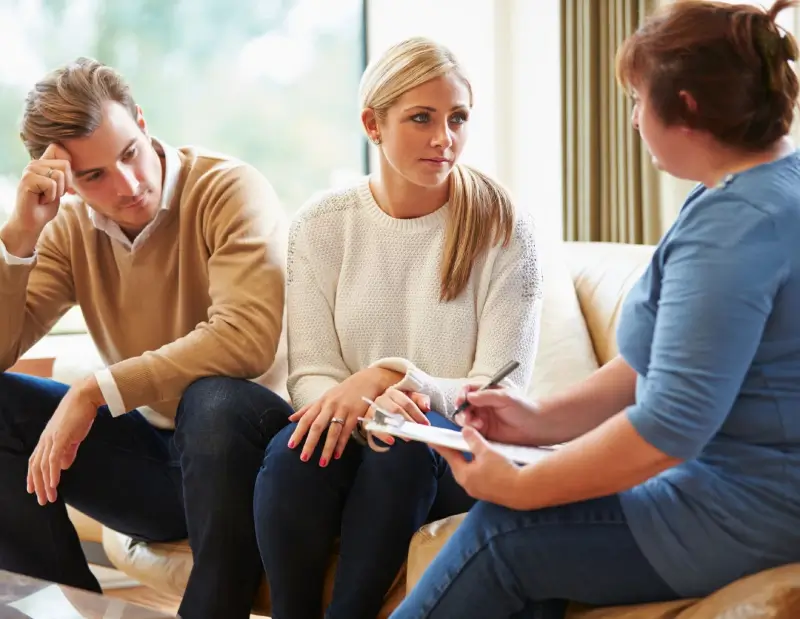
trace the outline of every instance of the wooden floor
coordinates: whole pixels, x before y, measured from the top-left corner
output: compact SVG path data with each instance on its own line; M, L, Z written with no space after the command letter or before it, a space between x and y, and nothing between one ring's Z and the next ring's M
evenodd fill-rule
M129 588L116 588L105 591L105 595L124 600L128 602L151 608L171 614L176 614L180 601L178 597L166 595L144 586ZM252 614L250 619L270 619L262 615Z
M139 586L140 587L112 589L105 591L106 596L120 599L143 606L165 612L171 614L176 614L180 600L176 597L169 596L155 591L147 587Z

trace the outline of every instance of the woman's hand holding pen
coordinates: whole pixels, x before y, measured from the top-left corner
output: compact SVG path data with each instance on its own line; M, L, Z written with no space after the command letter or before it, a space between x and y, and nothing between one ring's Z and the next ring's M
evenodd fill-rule
M519 487L522 468L513 463L492 448L488 440L510 444L534 445L532 438L538 417L538 407L518 392L497 388L486 389L476 386L467 386L456 400L457 406L467 402L465 409L456 415L456 421L464 427L462 434L469 446L472 456L468 461L460 451L439 446L431 446L447 461L455 479L471 497L505 506L514 509L520 509L518 503L521 493Z
M458 425L472 427L489 440L511 444L532 445L536 444L534 431L538 419L539 409L537 405L525 398L524 394L506 389L482 389L473 385L464 388L455 402L458 407L466 401L467 407L455 417Z

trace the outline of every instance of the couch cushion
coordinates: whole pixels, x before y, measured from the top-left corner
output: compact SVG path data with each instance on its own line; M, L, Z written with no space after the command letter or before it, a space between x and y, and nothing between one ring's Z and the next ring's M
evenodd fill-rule
M409 551L406 574L406 593L410 592L420 579L425 570L465 518L467 513L452 516L423 526L412 538Z
M660 603L602 608L593 608L574 604L570 607L567 619L797 619L800 615L800 563L765 571L739 580L701 600L682 600ZM407 593L415 586L426 568L467 515L461 514L423 526L412 539L406 577Z
M591 608L573 605L568 619L775 619L795 619L800 616L800 564L792 564L768 570L739 580L700 600L687 600L627 607Z
M79 539L86 542L102 543L102 525L95 520L67 504L67 512L73 525L77 531Z
M597 359L602 366L617 355L616 329L620 311L626 295L648 265L654 250L652 246L609 243L590 243L572 242L566 244L565 251L566 257L585 321L588 326Z
M591 338L584 319L571 274L564 257L565 252L569 251L569 245L546 237L536 239L543 278L543 299L540 326L540 338L529 393L534 399L561 391L572 385L579 383L593 373L598 367Z
M103 527L103 547L111 563L118 569L145 585L157 591L181 597L185 590L193 563L192 554L187 541L181 541L165 543L148 543L136 542L129 537ZM377 619L386 619L402 600L405 594L405 567L396 578L386 597ZM253 612L270 615L271 611L268 583L264 577L253 605ZM323 594L323 601L326 606L331 601L336 565L336 554L329 562Z

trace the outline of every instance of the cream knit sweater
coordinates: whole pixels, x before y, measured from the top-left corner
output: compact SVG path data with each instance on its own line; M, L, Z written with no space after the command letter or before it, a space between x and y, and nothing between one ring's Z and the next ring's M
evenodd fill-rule
M428 216L412 219L395 219L383 212L374 200L366 177L350 188L327 192L301 209L290 230L287 279L287 308L289 359L289 391L296 410L315 400L355 372L374 365L396 370L406 375L397 387L429 395L433 411L450 412L459 389L467 382L483 383L506 362L516 359L521 365L508 379L515 387L528 388L537 347L542 288L533 225L529 217L519 212L510 246L493 248L474 265L468 285L459 297L449 302L439 301L439 275L448 211L447 204Z

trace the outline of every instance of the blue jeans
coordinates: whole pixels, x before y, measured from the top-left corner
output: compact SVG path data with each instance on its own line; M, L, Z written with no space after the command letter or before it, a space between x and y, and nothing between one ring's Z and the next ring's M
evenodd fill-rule
M253 487L268 441L287 424L291 408L282 398L253 382L219 377L203 378L186 389L177 413L175 431L156 429L136 410L114 419L105 406L98 409L98 415L71 468L63 472L56 502L42 507L25 489L28 460L45 426L69 387L47 379L0 373L0 568L84 589L100 592L100 585L89 570L75 530L68 517L65 502L107 526L141 541L162 542L188 538L194 555L194 565L180 609L182 619L248 617L263 571L257 550L252 512Z
M641 552L627 525L618 497L614 496L534 511L516 511L484 502L477 503L464 521L427 569L417 585L392 615L392 619L474 617L485 619L560 619L565 616L568 601L600 606L643 603L676 599L677 595L654 570Z
M338 537L339 541L339 560L336 572L332 601L324 615L329 619L374 619L381 607L386 593L405 562L411 537L426 521L469 510L474 502L456 483L444 460L424 443L397 440L387 453L379 453L350 440L340 459L323 468L319 466L324 435L309 462L300 461L300 446L291 451L286 445L295 428L294 423L281 431L270 444L257 480L254 505L258 545L270 585L273 619L318 619L321 613L324 577ZM427 415L436 426L454 427L437 413Z

